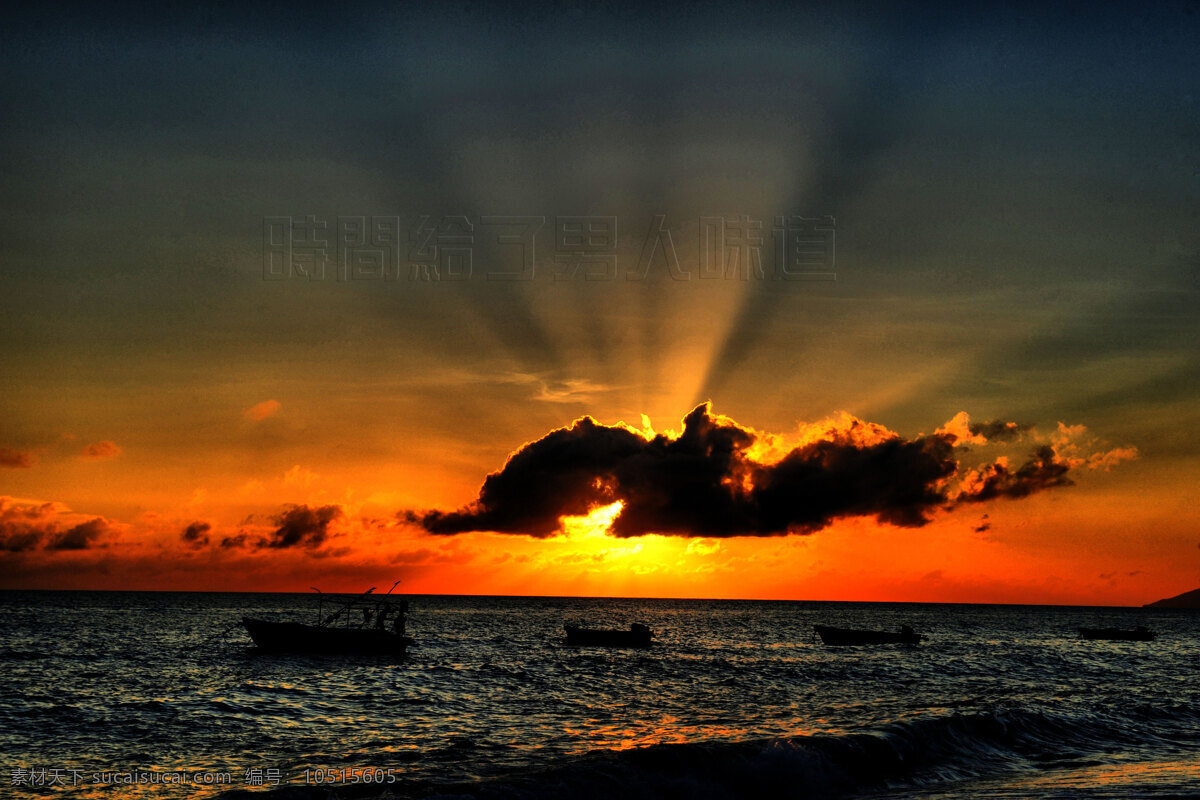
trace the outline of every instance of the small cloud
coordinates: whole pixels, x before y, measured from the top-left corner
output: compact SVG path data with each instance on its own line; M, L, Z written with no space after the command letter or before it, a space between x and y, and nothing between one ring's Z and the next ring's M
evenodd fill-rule
M222 538L220 545L222 548L229 549L243 548L247 545L248 536L245 532L241 532L235 536L229 536Z
M108 521L102 517L80 520L80 516L61 503L28 501L0 495L0 551L15 553L30 551L40 547L47 551L68 551L85 550L95 546L99 539L113 530Z
M714 554L721 550L721 544L713 539L705 538L699 538L689 542L685 552L688 554L702 556L706 556Z
M1015 470L1011 469L1006 458L1001 458L990 464L969 473L962 483L958 502L981 502L1001 497L1020 498L1051 488L1074 485L1068 474L1073 465L1058 456L1053 447L1044 445L1035 449L1030 459Z
M281 408L281 403L273 399L269 399L252 406L243 412L243 416L247 419L255 421L262 420L275 415Z
M1125 460L1135 460L1140 456L1136 446L1128 448L1115 448L1106 452L1096 453L1087 458L1086 462L1088 469L1098 469L1102 468L1106 471L1110 471L1112 467Z
M1030 425L1000 420L993 420L977 423L972 423L967 412L961 411L936 431L937 434L952 437L956 445L972 444L977 445L985 445L991 442L1012 441L1031 429Z
M313 508L306 505L292 505L279 515L273 517L273 521L278 527L269 537L261 542L259 546L271 548L287 548L298 546L313 549L320 546L327 539L329 523L342 516L342 510L337 504Z
M119 455L123 450L112 441L104 440L88 445L81 451L80 456L86 459L97 460L111 459Z
M36 463L36 459L32 453L27 451L19 451L6 448L0 448L0 467L17 468L30 468Z
M948 437L955 445L970 444L982 445L987 443L986 437L975 432L972 428L969 415L964 411L960 411L940 428L936 429L935 434Z
M85 550L93 546L96 541L108 531L108 525L104 519L99 517L75 526L64 532L57 534L46 546L46 550Z
M208 522L198 521L190 524L185 528L181 535L181 540L189 546L195 548L199 548L208 545L209 541L208 533L211 529L211 525Z
M539 393L535 396L536 400L553 403L573 403L584 404L592 402L597 394L611 390L609 387L584 380L565 380L563 381L550 381L541 383Z
M1018 438L1024 433L1031 430L1032 426L1015 422L1010 422L999 420L990 420L985 422L971 424L969 430L972 435L990 441L1008 441Z
M42 541L58 532L57 520L61 512L68 511L65 507L52 503L43 503L22 501L12 497L0 496L0 551L14 553L24 552L36 549Z
M316 474L298 465L294 465L293 467L286 471L283 477L282 482L284 486L307 488L318 478Z
M437 553L427 547L415 550L398 552L391 559L391 564L403 564L407 565L424 564L429 563ZM504 554L506 561L509 554Z
M548 377L544 375L518 372L511 372L493 379L502 384L537 387L533 399L543 402L565 404L586 404L594 402L597 395L614 391L622 387L597 383L584 379L561 379Z

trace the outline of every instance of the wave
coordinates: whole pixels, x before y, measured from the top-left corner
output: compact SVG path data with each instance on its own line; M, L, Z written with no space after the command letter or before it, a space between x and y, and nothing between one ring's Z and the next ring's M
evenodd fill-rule
M435 784L421 780L390 785L386 796L440 800L545 800L566 797L576 800L676 798L719 800L797 795L814 800L834 800L873 791L925 787L1019 772L1101 764L1140 751L1157 758L1173 750L1193 753L1200 739L1196 726L1200 710L1182 703L1164 708L1137 707L1127 714L1104 715L1091 712L1079 716L1017 709L901 721L871 731L734 742L721 741L657 745L625 751L594 751L547 768L468 783ZM380 796L380 787L343 787L337 797L360 798ZM283 789L279 797L326 797ZM457 740L453 749L463 754L476 748Z

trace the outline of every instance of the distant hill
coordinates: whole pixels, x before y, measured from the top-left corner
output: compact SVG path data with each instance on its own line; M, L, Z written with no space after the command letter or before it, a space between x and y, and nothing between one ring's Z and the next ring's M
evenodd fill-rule
M1173 597L1147 604L1143 607L1154 608L1182 608L1195 609L1200 608L1200 589L1196 589Z

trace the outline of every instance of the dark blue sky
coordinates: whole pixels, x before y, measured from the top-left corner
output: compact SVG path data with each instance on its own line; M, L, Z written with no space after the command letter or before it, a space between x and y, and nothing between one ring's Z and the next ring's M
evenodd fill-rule
M513 447L581 414L671 422L705 398L747 424L776 430L844 408L912 434L968 408L978 418L1079 422L1146 453L1143 482L1197 468L1198 309L1199 25L1192 3L1093 8L889 6L570 5L548 10L448 5L343 7L288 5L38 6L9 20L2 80L0 323L3 352L0 445L32 449L70 429L112 426L172 459L241 452L232 438L174 423L185 397L205 420L211 399L251 385L258 400L284 394L405 409L398 437L492 443L455 468L466 482ZM404 240L421 215L616 215L620 274L636 263L654 215L665 214L683 265L697 264L701 215L747 215L770 223L776 214L836 217L836 282L672 281L662 263L646 282L553 281L549 232L540 240L536 281L372 284L262 281L264 216L398 215ZM355 414L255 445L265 460L373 437L371 417ZM481 269L503 252L492 233L476 255Z

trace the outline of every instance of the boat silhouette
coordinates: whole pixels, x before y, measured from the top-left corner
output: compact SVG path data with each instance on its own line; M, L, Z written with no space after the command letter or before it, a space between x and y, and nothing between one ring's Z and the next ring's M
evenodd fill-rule
M564 625L568 645L577 646L637 647L649 647L654 634L648 626L638 623L632 623L628 630L588 628L572 624Z
M1084 639L1095 640L1151 641L1156 638L1157 633L1148 629L1144 626L1139 626L1134 629L1104 628L1091 628L1083 627L1079 628L1080 637Z
M409 606L406 600L390 598L391 590L384 596L373 595L374 587L363 594L346 601L334 601L332 613L325 614L324 595L313 587L321 596L318 604L316 625L290 621L277 621L243 616L242 622L254 643L261 651L271 653L321 654L373 654L402 656L413 640L406 635L406 617Z

